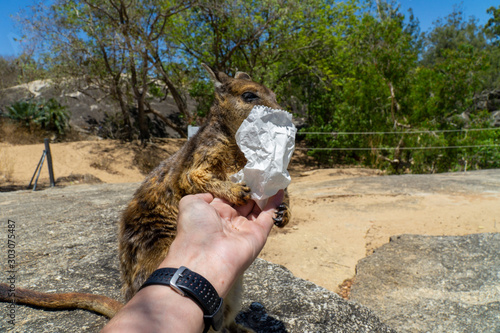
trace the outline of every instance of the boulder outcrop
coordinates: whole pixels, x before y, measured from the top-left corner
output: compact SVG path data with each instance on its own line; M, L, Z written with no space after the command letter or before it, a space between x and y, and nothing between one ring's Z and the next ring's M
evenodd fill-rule
M351 299L370 308L388 324L399 332L500 332L500 233L484 233L464 236L432 236L404 235L391 237L390 242L376 250L375 253L359 262L356 269L356 278L351 290Z
M99 184L53 188L38 192L26 191L0 193L0 219L4 228L1 235L5 236L9 219L14 226L13 232L16 236L15 254L16 265L15 282L16 286L48 292L91 292L121 300L117 251L117 222L121 213L139 184ZM395 332L384 324L369 310L363 306L342 299L334 293L292 275L286 268L258 259L246 273L246 286L244 307L238 318L240 322L252 327L259 332ZM0 323L0 331L29 332L96 332L108 322L104 317L82 310L60 311L50 311L19 305L15 307L15 326L9 323L7 304L1 304L3 317ZM3 272L7 271L7 261L0 262Z

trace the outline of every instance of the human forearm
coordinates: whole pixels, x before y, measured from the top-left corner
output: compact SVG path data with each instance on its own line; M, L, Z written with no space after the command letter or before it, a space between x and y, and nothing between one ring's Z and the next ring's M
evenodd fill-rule
M142 289L128 302L108 324L101 333L123 332L127 333L138 332L193 332L200 333L203 329L203 314L201 308L189 298L181 296L169 287L157 285L153 285Z
M203 194L185 197L180 203L177 236L173 242L166 257L158 268L179 268L183 266L207 279L221 297L225 297L236 280L252 262L263 247L273 223L272 219L276 206L282 201L282 192L262 211L253 202L234 208L209 194ZM202 309L191 298L182 296L167 285L149 285L138 292L110 322L103 331L104 333L121 332L201 332L204 326Z

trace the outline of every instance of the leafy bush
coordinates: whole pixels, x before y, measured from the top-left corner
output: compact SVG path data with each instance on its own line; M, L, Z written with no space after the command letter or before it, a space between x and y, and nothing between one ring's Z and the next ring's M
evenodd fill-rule
M12 119L21 123L26 127L30 128L33 124L40 125L44 117L43 110L39 107L37 103L26 101L18 101L9 106L7 110L8 112L7 116Z
M54 99L52 98L47 101L43 100L37 101L19 101L14 103L8 107L8 117L19 122L24 126L30 128L33 126L38 126L46 130L59 132L59 134L63 134L69 125L70 114L67 108Z
M64 133L65 129L69 126L70 113L66 106L62 105L54 99L51 99L45 103L42 103L42 107L44 111L45 117L42 126L50 130L56 130L60 134Z

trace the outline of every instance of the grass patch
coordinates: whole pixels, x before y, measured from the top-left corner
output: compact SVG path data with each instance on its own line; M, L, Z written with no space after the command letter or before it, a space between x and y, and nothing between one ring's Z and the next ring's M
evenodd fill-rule
M0 184L8 183L13 181L14 164L14 160L10 157L6 150L0 147Z
M17 122L8 118L0 116L0 142L16 145L42 144L45 138L49 138L53 142L72 142L81 141L85 139L80 132L70 128L63 134L59 135L54 132L45 130L35 126L30 128L21 125Z

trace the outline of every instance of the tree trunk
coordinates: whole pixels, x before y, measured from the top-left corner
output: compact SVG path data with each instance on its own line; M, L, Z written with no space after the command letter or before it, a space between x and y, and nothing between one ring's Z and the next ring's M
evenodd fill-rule
M132 140L133 136L132 126L130 120L130 118L128 112L128 108L123 98L123 93L120 87L119 88L119 83L114 80L112 88L116 99L118 100L122 114L124 122L124 126L126 131L126 139L130 141Z
M144 96L143 94L137 99L138 105L138 122L140 134L139 135L139 139L140 139L142 144L143 144L148 140L150 139L149 127L148 126L144 104Z
M168 126L174 130L183 138L187 138L187 134L186 131L178 126L166 117L164 116L156 110L152 108L150 104L147 102L145 102L145 106L146 105L148 109L147 109L146 113L151 113L155 115L159 118Z

